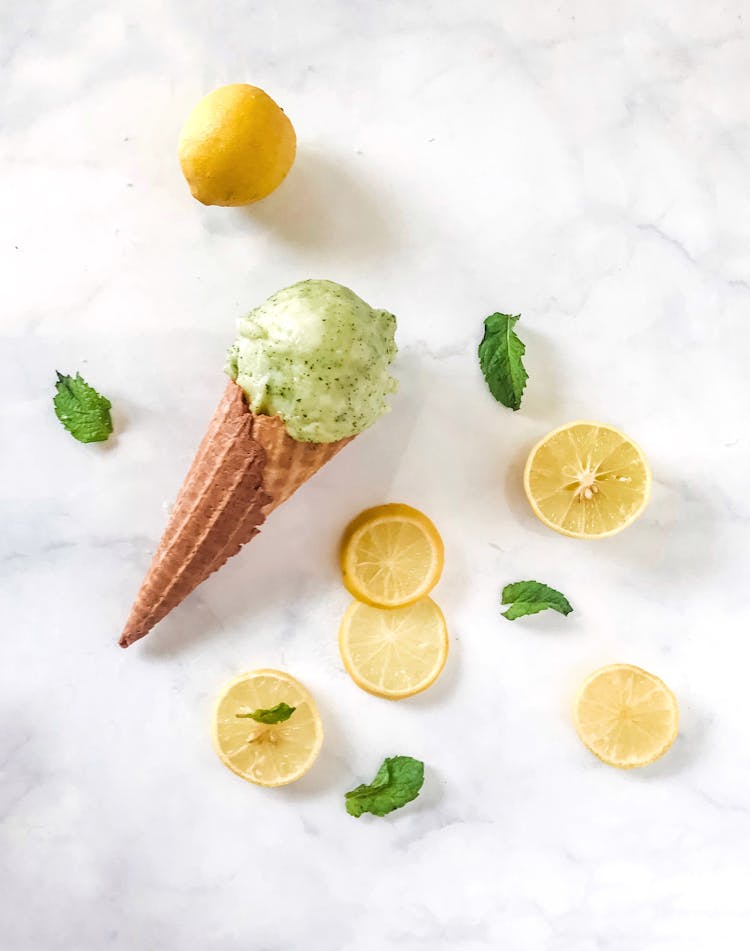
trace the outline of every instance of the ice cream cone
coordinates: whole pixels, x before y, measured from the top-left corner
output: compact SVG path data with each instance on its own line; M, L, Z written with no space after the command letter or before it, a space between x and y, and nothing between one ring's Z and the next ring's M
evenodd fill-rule
M203 581L256 535L268 514L287 499L341 449L350 439L329 443L300 442L290 437L281 418L253 414L248 407L241 388L230 380L180 490L168 523L137 596L119 643L125 648L146 634Z
M265 462L263 472L263 488L270 498L263 510L266 516L290 497L296 490L344 447L354 436L330 443L301 442L290 437L281 418L249 413L252 420L252 436L265 452Z

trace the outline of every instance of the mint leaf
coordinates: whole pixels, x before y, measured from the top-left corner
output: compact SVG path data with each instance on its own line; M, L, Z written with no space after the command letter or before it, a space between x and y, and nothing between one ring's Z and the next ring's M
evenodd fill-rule
M269 709L259 708L252 712L234 715L238 718L250 718L259 723L271 725L283 722L289 719L295 711L297 707L292 707L283 702L281 702Z
M505 586L502 593L502 605L512 605L503 613L504 617L511 621L520 617L537 613L547 609L552 609L564 615L571 613L573 608L562 593L542 583L534 581L521 581Z
M58 372L54 400L55 413L67 431L82 443L87 443L105 441L112 432L111 407L110 401L99 393L83 380L78 372L75 377L64 375Z
M526 348L514 331L514 327L520 317L498 313L494 313L484 320L485 332L478 349L479 361L485 379L493 396L499 402L515 411L520 408L523 393L528 377L522 361Z
M381 817L403 806L417 797L424 781L424 763L409 756L396 756L384 760L375 777L369 785L363 784L345 794L346 811L356 818L367 812Z

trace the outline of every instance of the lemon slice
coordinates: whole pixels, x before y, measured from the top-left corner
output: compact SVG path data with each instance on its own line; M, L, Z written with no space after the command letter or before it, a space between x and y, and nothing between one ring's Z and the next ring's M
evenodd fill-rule
M640 448L627 436L613 427L595 422L581 421L567 424L548 434L531 451L524 471L524 488L533 512L549 527L565 535L580 538L599 538L616 534L632 522L642 513L650 497L651 477L649 466Z
M658 677L632 665L617 664L596 670L581 685L574 703L573 715L576 729L581 740L594 754L607 764L624 769L648 765L660 757L672 746L678 731L679 712L676 697Z
M375 695L394 700L406 698L427 689L437 679L445 664L448 652L448 638L445 620L439 607L428 597L408 606L392 609L377 608L355 601L348 607L341 624L339 634L339 648L345 668L357 685Z
M392 503L365 510L351 522L345 531L341 544L340 559L344 584L355 598L372 606L393 608L413 603L429 594L440 578L444 561L444 547L441 537L431 520L418 510L404 504Z
M269 787L281 786L297 780L309 770L319 753L323 738L323 728L315 703L306 689L293 676L277 670L261 669L242 674L227 684L218 699L213 713L212 734L214 745L221 760L227 767L247 781ZM296 709L286 721L268 725L246 718L246 714L261 709L268 710L283 702Z

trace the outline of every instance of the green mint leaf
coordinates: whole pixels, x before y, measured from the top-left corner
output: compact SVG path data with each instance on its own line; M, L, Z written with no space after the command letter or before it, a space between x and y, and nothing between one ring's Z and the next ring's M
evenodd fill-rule
M271 708L266 709L260 708L251 712L234 715L238 718L249 718L259 723L271 725L283 722L289 719L295 711L296 707L289 706L285 702L281 702Z
M552 609L564 615L571 613L573 608L562 593L542 583L534 581L522 581L506 585L502 593L502 605L511 605L502 615L510 621L520 617L538 613L547 609Z
M484 320L485 332L478 349L479 361L485 379L493 396L499 402L515 411L520 408L523 393L528 376L522 361L525 351L525 347L513 329L520 317L498 313L494 313Z
M87 443L105 441L112 432L111 407L110 401L99 393L83 380L78 372L75 377L64 375L58 372L54 400L55 413L67 431L80 442Z
M362 784L344 795L347 812L357 818L366 812L382 817L403 806L417 797L424 781L424 763L409 756L396 756L384 760L371 784Z

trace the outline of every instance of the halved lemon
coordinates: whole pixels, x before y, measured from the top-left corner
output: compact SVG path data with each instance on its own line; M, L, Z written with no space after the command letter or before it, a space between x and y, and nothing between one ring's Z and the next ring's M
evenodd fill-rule
M261 669L242 674L230 681L221 692L214 709L212 724L212 735L215 748L221 760L227 767L247 781L269 787L281 786L297 780L309 770L319 753L323 738L323 728L316 706L310 694L293 676L277 670ZM283 702L295 708L291 716L283 722L267 725L248 718L247 714L261 709L268 710Z
M574 701L573 714L576 729L581 740L595 755L607 764L624 769L644 766L654 762L671 747L678 733L679 713L676 698L666 685L656 676L638 667L626 664L616 664L596 670L583 682Z
M643 511L650 497L651 473L643 452L629 437L613 427L598 422L580 421L567 424L549 433L531 451L524 471L524 488L531 507L542 522L559 533L578 538L600 538L616 534L636 519Z
M355 598L372 606L395 608L413 603L429 594L440 578L444 562L444 546L438 531L428 517L418 510L404 504L392 503L365 510L353 520L345 530L340 549L340 560L345 586Z
M425 690L437 679L445 664L448 652L448 636L444 617L439 607L428 597L410 605L393 609L378 608L355 601L350 605L343 618L339 633L339 648L345 668L356 684L366 691L378 696L394 700L406 698Z

